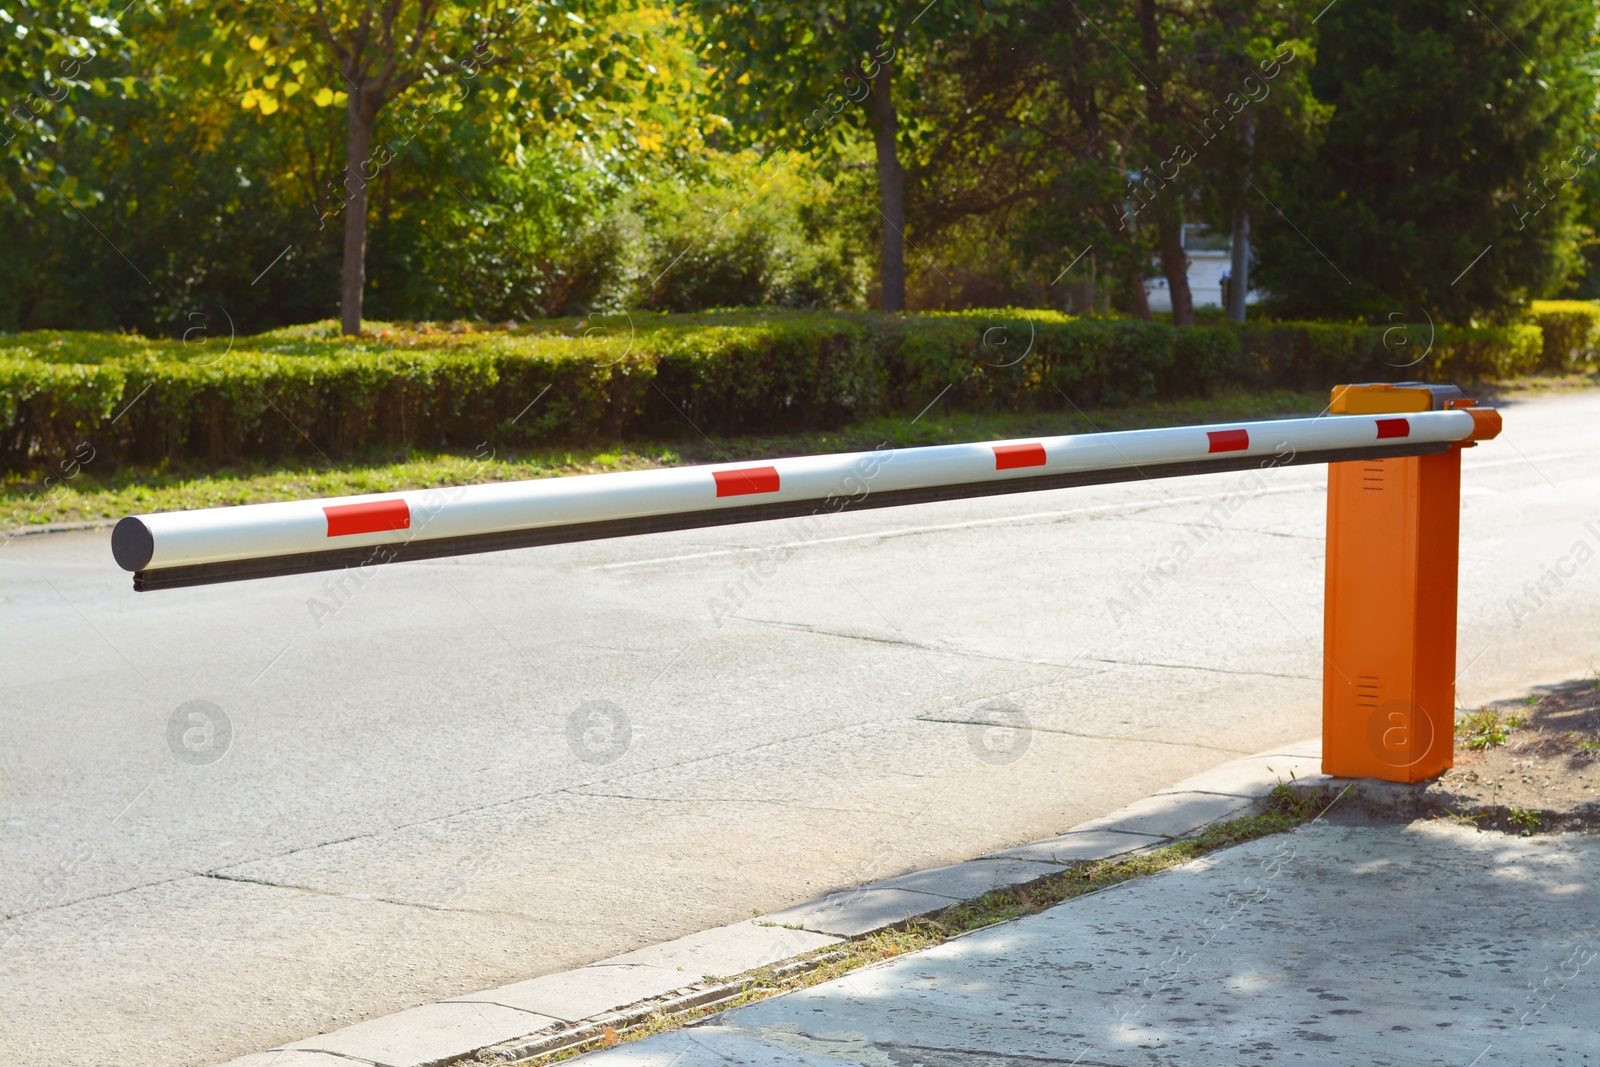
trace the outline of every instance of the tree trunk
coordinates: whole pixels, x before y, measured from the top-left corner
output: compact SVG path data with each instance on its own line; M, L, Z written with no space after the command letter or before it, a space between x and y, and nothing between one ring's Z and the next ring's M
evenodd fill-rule
M1241 204L1235 211L1233 225L1228 306L1225 312L1232 321L1243 323L1246 318L1246 297L1249 286L1248 276L1250 228L1248 208Z
M374 120L363 113L360 91L352 91L349 95L347 114L347 165L344 177L345 214L341 300L341 328L344 335L360 335L364 288L367 217L367 188L369 177L365 172L369 156Z
M1246 297L1249 289L1250 227L1248 204L1242 187L1234 214L1231 246L1230 285L1227 314L1232 321L1243 323L1246 318ZM1254 141L1252 116L1247 114L1243 118L1240 128L1247 168Z
M896 142L897 114L892 101L890 67L883 63L873 81L873 96L875 116L875 139L882 217L881 310L899 312L905 309L904 222L904 172L898 160Z
M1188 260L1182 246L1182 195L1174 178L1170 193L1171 201L1163 202L1156 212L1157 243L1162 272L1168 284L1174 325L1194 326L1193 300L1187 277ZM1137 10L1145 61L1149 69L1157 72L1145 86L1147 119L1154 148L1162 148L1172 142L1168 135L1172 122L1164 90L1166 79L1161 53L1159 16L1155 0L1139 0Z
M1127 284L1129 288L1129 304L1132 314L1138 319L1148 321L1153 317L1149 305L1142 272L1136 269L1130 268L1128 272Z
M1168 283L1172 307L1173 323L1177 326L1191 326L1195 324L1193 299L1187 276L1188 260L1182 245L1182 214L1164 211L1158 214L1158 243L1162 272Z

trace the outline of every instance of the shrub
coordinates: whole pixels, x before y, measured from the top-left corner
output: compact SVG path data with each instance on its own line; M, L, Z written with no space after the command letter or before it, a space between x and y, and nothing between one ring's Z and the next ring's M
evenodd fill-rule
M1525 325L1461 328L1440 328L1437 333L1433 364L1428 376L1435 380L1466 382L1528 374L1538 368L1544 344L1540 326Z
M720 308L779 306L799 308L860 306L866 286L866 266L826 217L806 220L805 206L828 202L829 191L801 170L765 163L749 152L724 158L703 181L691 182L664 180L642 186L623 202L620 224L632 234L626 256L633 281L622 302L631 307L681 313Z
M0 351L0 463L15 467L49 464L66 455L115 414L126 390L126 373L120 365L102 363L59 364L12 358Z
M1426 323L1394 323L1384 326L1358 324L1285 322L1249 324L1242 330L1242 381L1247 384L1280 388L1327 388L1342 382L1419 380L1468 382L1527 373L1537 365L1542 340L1538 327L1523 325L1462 328L1434 327Z
M1572 300L1551 301L1532 301L1527 319L1543 331L1543 341L1539 369L1550 371L1569 370L1580 364L1594 362L1600 354L1600 302Z
M654 421L669 424L688 422L701 431L813 428L840 424L851 417L879 410L883 406L885 378L877 333L861 323L829 314L787 314L744 317L725 323L676 324L655 329L642 338L642 346L655 357L656 395L664 404L653 404Z
M492 329L466 324L369 324L369 334L346 339L328 322L200 345L107 334L24 334L0 336L0 464L35 467L87 440L109 460L188 457L214 461L319 454L331 460L359 449L527 444L643 434L774 431L827 428L886 411L918 412L935 399L964 410L1084 408L1141 397L1198 395L1220 385L1307 389L1368 380L1467 380L1525 373L1540 362L1544 334L1534 325L1458 329L1326 323L1232 323L1180 329L1163 322L1074 318L1057 312L1000 309L918 314L740 311L691 315L623 314Z

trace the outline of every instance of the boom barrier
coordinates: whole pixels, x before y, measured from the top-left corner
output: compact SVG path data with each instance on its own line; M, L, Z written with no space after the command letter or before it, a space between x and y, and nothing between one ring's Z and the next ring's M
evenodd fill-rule
M140 515L123 518L113 530L112 554L140 591L156 590L823 513L1283 465L1330 463L1324 705L1326 770L1412 781L1447 768L1453 736L1453 674L1460 449L1500 432L1499 412L1476 406L1455 388L1403 383L1337 387L1327 416L873 451ZM1327 719L1335 705L1342 728L1334 744Z

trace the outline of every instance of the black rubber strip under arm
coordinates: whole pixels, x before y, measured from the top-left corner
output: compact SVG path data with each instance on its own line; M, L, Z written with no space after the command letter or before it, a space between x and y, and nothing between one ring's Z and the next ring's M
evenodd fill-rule
M700 511L398 542L375 546L337 548L313 552L139 570L133 574L135 591L148 591L315 572L369 567L380 564L788 518L801 516L1150 479L1298 465L1355 461L1444 453L1453 443L1429 443L1301 452L1284 456L1241 456L938 486L917 489L870 491L857 496L757 504Z

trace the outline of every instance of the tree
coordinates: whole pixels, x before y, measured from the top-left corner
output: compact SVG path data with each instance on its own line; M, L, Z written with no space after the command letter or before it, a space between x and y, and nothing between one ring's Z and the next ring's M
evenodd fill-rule
M962 71L972 99L1009 98L986 83L1027 86L1026 97L998 112L982 115L996 131L1011 126L1025 133L1024 148L989 169L1001 174L1031 174L1032 183L1013 192L1027 206L1018 225L1019 242L1033 260L1052 265L1044 276L1066 295L1065 303L1078 314L1101 307L1101 294L1110 289L1119 308L1144 319L1151 317L1143 282L1150 256L1150 235L1128 203L1128 172L1139 166L1132 154L1145 109L1137 74L1126 50L1134 36L1128 7L1112 0L1029 0L1011 8L1009 22L981 38L985 73ZM962 166L961 155L943 149L930 155L954 171Z
M556 1L537 5L511 0L468 3L457 0L242 0L232 17L218 19L213 44L237 78L241 107L267 117L305 103L345 108L345 159L339 182L328 181L323 218L342 215L344 236L340 308L343 332L359 334L364 290L369 186L436 116L456 111L477 84L499 105L494 113L496 129L514 146L524 131L570 127L574 136L600 142L624 132L626 115L613 114L609 128L599 120L609 101L671 92L642 35L604 23L619 10L607 0L591 0L580 12ZM373 140L384 109L403 102L410 105L388 139Z
M1244 321L1252 261L1252 219L1259 216L1273 194L1267 160L1282 164L1308 158L1327 112L1310 91L1310 74L1317 60L1313 43L1306 37L1319 4L1299 2L1279 4L1219 4L1190 37L1195 56L1192 100L1185 123L1197 134L1193 207L1218 231L1231 231L1232 260L1226 314L1235 321Z
M1154 150L1147 166L1159 169L1160 165L1173 157L1162 150L1187 138L1178 125L1180 104L1172 98L1179 88L1173 83L1175 61L1191 61L1184 48L1174 49L1171 30L1164 25L1163 13L1155 0L1136 0L1135 9L1139 33L1140 74L1144 82L1145 109L1144 140ZM1179 190L1157 199L1153 213L1160 267L1168 283L1174 325L1194 325L1194 307L1187 276L1188 264L1182 233L1184 198Z
M895 89L897 73L935 38L972 32L1005 16L982 6L964 10L955 5L930 4L920 10L885 0L827 0L821 4L786 0L758 5L736 0L697 0L708 44L705 55L718 74L715 83L734 117L733 137L743 143L765 146L772 156L781 151L819 154L841 150L855 131L870 135L875 152L881 222L881 309L896 312L905 308L905 169L901 157L900 107Z
M1487 0L1465 5L1438 0L1402 4L1333 6L1321 19L1312 86L1318 99L1333 109L1319 147L1311 159L1279 167L1271 204L1259 199L1260 277L1288 314L1385 316L1426 312L1433 320L1465 322L1559 287L1574 262L1576 196L1569 184L1600 164L1583 118L1595 99L1595 82L1580 62L1596 17L1590 0Z
M85 98L136 94L136 81L128 65L133 46L123 34L119 19L104 18L84 0L19 0L0 10L0 119L0 155L7 163L0 171L0 202L28 211L34 202L86 206L95 200L94 190L81 186L79 174L65 170L57 146L68 133L90 134L94 128L83 106Z

